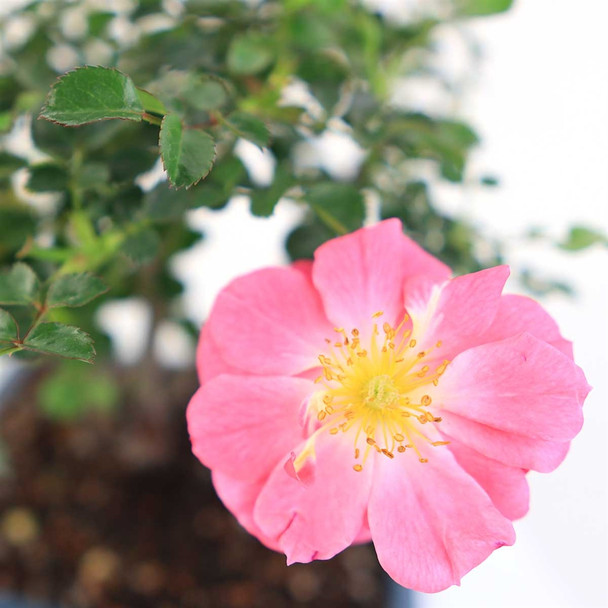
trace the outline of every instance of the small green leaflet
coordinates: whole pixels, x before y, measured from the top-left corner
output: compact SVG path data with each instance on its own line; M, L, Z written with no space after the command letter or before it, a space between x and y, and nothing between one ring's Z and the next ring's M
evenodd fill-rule
M52 87L40 116L48 120L67 126L74 126L107 119L121 119L141 121L145 109L135 86L130 78L115 69L87 66L75 70L60 78Z
M23 342L23 348L29 350L45 354L56 355L67 358L81 360L87 362L92 362L95 356L95 351L91 337L86 333L76 327L58 323L43 323L33 328Z
M46 301L46 305L50 308L61 306L74 307L82 306L107 291L108 287L98 278L88 273L75 273L61 276L50 285L47 295Z
M18 332L17 325L14 319L11 314L7 311L0 308L0 341L9 341L16 340L18 336Z
M160 133L160 147L162 160L171 184L177 188L184 187L188 188L197 183L207 175L211 169L215 158L215 143L212 137L206 132L196 129L185 129L179 117L174 114L167 114L163 120Z
M513 0L457 0L455 4L457 13L460 16L484 16L503 12L509 10L513 4Z
M7 305L27 305L31 303L36 299L38 292L38 280L32 269L24 263L18 262L11 269L8 273L0 274L0 304Z
M270 135L269 131L264 122L255 116L244 112L234 112L226 119L226 123L229 128L239 136L252 142L261 148L267 146Z

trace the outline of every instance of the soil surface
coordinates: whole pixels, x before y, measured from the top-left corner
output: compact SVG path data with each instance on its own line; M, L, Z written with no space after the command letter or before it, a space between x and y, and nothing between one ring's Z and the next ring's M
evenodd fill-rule
M193 374L158 372L165 394L172 397L146 406L128 393L133 381L125 372L117 372L127 396L115 416L89 414L77 421L62 424L45 419L36 403L36 387L45 371L30 374L12 399L0 412L0 434L8 465L0 480L0 589L21 593L30 598L54 602L66 607L135 608L229 608L310 606L334 608L344 606L376 607L385 605L386 579L370 545L351 547L330 561L285 566L285 557L266 548L244 531L215 495L208 471L192 456L185 426L185 407L197 384Z

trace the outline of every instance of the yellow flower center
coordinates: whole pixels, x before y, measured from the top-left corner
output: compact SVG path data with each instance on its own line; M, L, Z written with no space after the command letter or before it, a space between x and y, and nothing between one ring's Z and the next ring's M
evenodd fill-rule
M421 425L440 423L442 419L431 412L432 398L430 394L449 363L448 359L437 364L436 352L429 358L430 353L441 347L441 342L426 350L419 350L408 326L408 315L395 327L386 322L382 326L382 335L376 321L383 313L374 313L371 336L365 349L361 343L360 332L356 327L348 334L342 327L335 330L341 338L337 341L327 340L329 352L318 356L324 373L314 381L324 387L311 397L308 407L309 417L316 416L317 432L326 430L334 436L354 429L354 470L361 471L371 449L391 459L410 448L416 453L420 462L426 463L415 442L423 440L434 446L444 445L449 442L432 440L428 435L436 438L436 432L425 432ZM311 446L301 454L302 459L315 450Z

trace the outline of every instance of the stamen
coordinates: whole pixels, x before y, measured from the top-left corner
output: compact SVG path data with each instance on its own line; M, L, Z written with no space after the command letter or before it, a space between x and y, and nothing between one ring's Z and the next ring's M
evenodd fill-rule
M441 346L440 340L425 350L416 349L418 338L412 338L413 325L405 326L411 319L407 313L396 327L388 322L373 322L383 315L384 311L377 311L372 316L369 338L362 340L360 329L355 326L348 334L342 326L334 328L340 339L326 339L327 351L317 356L323 373L314 380L320 386L316 398L309 401L310 412L318 421L315 432L328 432L332 437L342 433L352 436L355 460L360 461L353 465L354 471L361 471L369 455L379 454L392 459L412 448L421 464L427 461L415 444L422 442L435 447L445 446L449 442L435 441L432 427L442 419L426 409L433 404L432 392L450 361L445 359L436 367L432 364L420 365L434 349Z

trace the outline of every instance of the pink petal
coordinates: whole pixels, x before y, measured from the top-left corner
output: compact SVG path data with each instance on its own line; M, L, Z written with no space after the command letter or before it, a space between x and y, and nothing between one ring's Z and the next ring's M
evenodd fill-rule
M440 425L442 432L450 437L458 438L459 442L466 445L490 458L511 466L528 470L532 469L540 472L549 472L553 470L564 460L569 448L570 442L561 442L547 441L494 428L455 414L451 412L442 412L443 420Z
M254 481L267 476L284 454L302 441L303 431L299 421L300 404L316 388L313 383L302 378L237 376L221 375L211 380L196 392L188 406L187 415L188 427L195 455L208 467L239 479Z
M281 464L275 468L259 497L254 510L254 518L257 524L266 535L276 541L286 555L288 564L330 558L354 542L364 529L365 513L371 481L372 467L367 465L360 473L353 470L354 444L347 435L333 436L323 431L317 438L315 448L316 453L314 483L307 485L288 475Z
M448 449L420 446L429 462L422 464L412 455L388 461L380 457L376 463L368 513L373 542L380 562L389 575L401 585L418 591L437 592L459 582L461 577L485 559L497 548L514 542L515 534L510 521L501 515L485 492L456 462Z
M502 295L497 315L491 325L479 340L479 344L503 339L514 336L522 332L526 332L550 344L568 356L572 359L572 346L571 342L563 338L556 323L540 304L527 297L518 295Z
M296 260L291 264L291 268L295 269L304 274L304 275L312 284L312 272L313 264L312 260L302 259L304 260Z
M486 492L494 504L505 517L514 520L522 517L527 513L529 506L529 490L526 478L526 470L519 468L508 466L500 462L487 457L461 443L447 437L450 441L449 448L458 463L467 473L473 477Z
M487 330L493 321L498 311L502 290L510 272L507 266L500 266L455 278L433 292L429 290L428 282L415 281L405 285L405 305L413 321L413 335L424 349L432 347L440 341L442 346L435 351L432 358L451 359L457 354L478 343L478 336Z
M357 326L365 334L367 325L371 326L373 313L383 311L388 322L393 322L403 315L402 289L405 279L417 275L425 275L437 282L447 279L451 273L448 267L422 249L403 234L401 222L396 219L389 219L369 228L365 228L327 242L317 249L313 269L313 280L322 297L328 317L337 325L344 326L347 331Z
M480 423L505 431L549 441L565 442L571 440L580 430L583 420L581 404L589 389L582 371L570 358L551 346L529 334L524 334L512 338L475 347L459 355L453 360L440 380L434 395L434 402L442 408Z
M257 481L253 482L234 479L215 470L212 474L213 483L219 497L227 508L230 510L239 522L248 532L256 537L265 545L273 550L280 551L278 545L270 539L266 537L255 523L253 519L253 508L265 481Z
M239 369L226 363L223 359L208 329L208 325L204 324L201 330L199 341L197 346L196 361L196 366L199 379L201 385L218 375L227 373L232 374L243 373Z
M291 268L270 268L257 271L236 279L219 294L207 324L212 338L220 355L226 363L252 374L271 374L290 375L303 371L317 364L317 356L324 351L326 346L324 338L334 336L333 327L325 318L320 298L304 272Z

